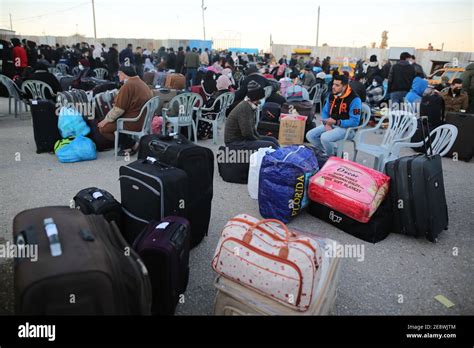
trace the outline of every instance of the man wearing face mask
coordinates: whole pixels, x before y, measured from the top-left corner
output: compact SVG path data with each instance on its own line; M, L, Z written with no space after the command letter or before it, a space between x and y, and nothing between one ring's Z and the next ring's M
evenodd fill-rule
M371 85L367 88L366 92L367 96L367 102L370 107L378 107L381 102L382 102L384 95L383 78L378 75L373 78Z
M116 120L121 117L124 118L134 118L138 116L142 107L148 100L152 98L153 94L149 87L138 76L134 67L122 65L119 69L118 76L123 85L120 89L118 95L116 96L113 108L109 111L103 120L97 125L101 134L109 140L114 141L116 128ZM120 134L119 144L122 146L119 156L134 155L138 149L138 143L126 135ZM124 122L125 129L133 131L138 131L142 129L144 118L142 116L139 122Z
M460 112L460 110L468 110L469 101L468 96L466 92L462 91L462 80L456 77L453 81L449 89L445 92L441 93L442 98L444 99L445 107L445 112Z
M359 125L361 115L362 101L352 89L349 85L347 76L343 75L336 75L333 80L332 91L325 104L321 114L323 124L309 131L306 135L307 140L321 151L324 151L328 156L335 155L334 143L344 138L348 127L355 127Z
M255 81L250 81L247 87L247 95L230 113L226 123L224 139L226 146L250 150L256 150L263 147L279 148L278 142L275 138L267 136L260 136L256 130L256 121L255 114L260 100L264 97L265 93L263 87Z

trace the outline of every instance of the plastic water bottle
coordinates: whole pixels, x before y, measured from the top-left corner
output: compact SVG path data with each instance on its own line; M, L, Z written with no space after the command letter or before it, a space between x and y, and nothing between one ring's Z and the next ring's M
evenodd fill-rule
M63 253L62 252L61 247L59 239L57 227L52 218L48 218L44 219L44 225L50 244L50 249L52 257L59 256Z

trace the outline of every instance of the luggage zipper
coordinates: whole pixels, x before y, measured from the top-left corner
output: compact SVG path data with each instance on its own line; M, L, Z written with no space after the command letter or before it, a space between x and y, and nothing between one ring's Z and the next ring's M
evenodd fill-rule
M285 242L285 239L278 237L277 236L272 234L267 231L261 226L257 226L258 230L264 233L273 239L281 242ZM290 242L302 244L306 246L312 250L315 255L317 251L308 241L290 239ZM229 220L232 221L244 223L250 226L252 226L245 219L237 218L233 218ZM317 262L316 265L317 267Z
M101 229L93 218L95 215L85 215L96 229L96 236L100 236L100 238L104 246L105 253L106 253L111 264L111 267L114 273L114 278L119 281L119 296L114 299L119 309L122 304L122 314L128 314L128 307L126 303L122 302L122 299L128 299L127 293L122 280L121 273L117 268L115 263L116 259L116 255L112 255L112 254L107 246L102 234L100 233ZM109 224L109 229L111 229L110 226Z
M115 223L114 222L109 225L114 233L114 236L118 242L119 250L124 250L128 247L130 251L130 256L125 256L136 272L138 276L137 278L138 284L141 289L141 293L145 296L140 296L139 302L141 301L142 308L141 312L149 314L150 309L148 305L147 299L151 299L150 284L149 276L148 271L142 260L136 252L123 238ZM143 281L139 281L141 279Z
M419 236L419 228L417 222L417 216L415 211L414 196L413 188L412 171L411 172L412 167L412 163L414 159L409 159L407 162L408 184L408 190L410 198L410 211L411 215L410 219L414 226L415 230L416 236Z
M290 266L295 270L296 270L300 278L298 294L296 302L296 306L299 306L301 300L302 286L303 278L302 273L299 267L295 263L285 259L283 259L268 253L261 250L234 237L230 237L226 239L221 244L221 250L225 241L231 240L246 247L251 250L260 255L279 262L284 263ZM219 256L221 251L220 249Z
M126 209L123 207L122 206L122 211L127 215L133 219L144 223L148 224L150 221L142 219L131 213Z
M159 184L161 189L161 193L154 189L153 190L158 193L161 199L161 210L160 219L164 218L164 191L164 186L162 180L158 177L140 171L131 167L127 166L126 168L133 171L137 173L148 177L158 182ZM140 179L132 178L135 180L143 183ZM120 176L119 178L119 179L123 176Z

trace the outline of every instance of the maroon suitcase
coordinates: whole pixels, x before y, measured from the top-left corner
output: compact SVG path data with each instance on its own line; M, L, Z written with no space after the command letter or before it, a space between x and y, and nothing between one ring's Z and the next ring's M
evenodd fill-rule
M151 282L153 295L152 306L152 314L157 315L174 315L176 306L180 299L180 295L184 293L186 289L189 277L189 258L191 235L189 222L185 218L173 216L169 216L159 222L155 221L150 222L136 239L133 246L145 264L148 270Z

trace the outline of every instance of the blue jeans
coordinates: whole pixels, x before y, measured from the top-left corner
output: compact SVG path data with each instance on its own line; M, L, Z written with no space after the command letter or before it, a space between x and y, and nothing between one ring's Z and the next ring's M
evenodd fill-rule
M328 156L335 155L333 143L343 139L346 133L346 128L336 127L329 131L326 131L324 125L321 125L309 131L306 135L307 140L317 148L321 151L324 151Z
M397 103L399 104L404 102L404 98L408 92L404 91L399 91L395 92L391 92L390 94L390 98L392 102L393 103Z
M193 85L193 82L197 74L197 68L187 68L186 71L186 88L189 89L189 87Z

